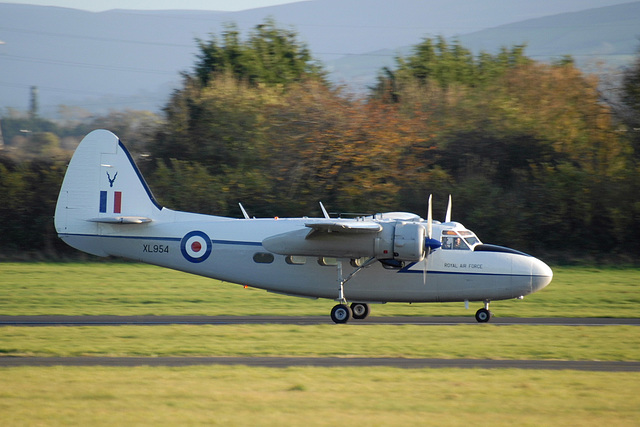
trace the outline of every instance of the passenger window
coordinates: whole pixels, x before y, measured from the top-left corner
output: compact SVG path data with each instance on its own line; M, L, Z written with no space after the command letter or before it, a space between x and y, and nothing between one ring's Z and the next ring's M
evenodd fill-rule
M337 259L335 258L325 257L321 257L319 258L318 259L318 264L322 266L336 266L337 264Z
M357 268L360 267L361 267L370 259L367 257L364 257L356 259L351 259L350 261L350 265Z
M286 263L292 265L302 265L306 263L306 257L300 256L294 256L290 255L285 258Z
M270 253L260 252L254 254L253 258L254 262L259 263L266 263L266 264L275 262L274 261L274 255Z

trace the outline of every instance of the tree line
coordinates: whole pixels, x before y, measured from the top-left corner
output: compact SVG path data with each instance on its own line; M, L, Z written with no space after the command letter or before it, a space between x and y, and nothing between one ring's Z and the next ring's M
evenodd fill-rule
M525 45L506 48L495 54L473 54L456 40L424 38L407 57L397 57L394 67L381 69L375 85L362 97L327 82L327 73L293 31L281 29L269 19L242 38L236 27L229 24L221 35L198 41L199 52L192 70L183 73L181 87L175 90L164 108L161 120L147 116L126 128L133 114L101 120L141 157L139 163L157 199L169 208L240 217L239 201L255 216L319 216L318 200L335 212L372 213L393 210L411 211L426 216L427 196L434 193L436 219L444 214L448 194L454 195L453 218L476 231L484 241L557 257L636 259L640 249L640 203L636 200L640 184L638 131L640 59L626 70L619 96L612 102L604 102L595 77L580 73L569 56L547 65L527 58ZM51 218L65 163L33 155L29 161L14 161L5 155L0 166L0 189L6 201L0 208L2 251L61 250L52 228ZM22 144L47 156L56 145L54 137L48 143Z

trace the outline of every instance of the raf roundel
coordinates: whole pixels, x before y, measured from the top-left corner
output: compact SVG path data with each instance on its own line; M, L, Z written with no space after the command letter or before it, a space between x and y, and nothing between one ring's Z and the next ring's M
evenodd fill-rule
M212 248L211 240L206 233L199 231L192 231L184 236L181 241L180 246L182 254L187 260L193 263L199 263L205 261L210 255Z

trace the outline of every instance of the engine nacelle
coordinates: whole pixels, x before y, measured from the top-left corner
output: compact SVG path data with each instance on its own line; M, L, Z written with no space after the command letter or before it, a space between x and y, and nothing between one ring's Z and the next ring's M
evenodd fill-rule
M400 261L418 262L424 259L425 251L425 244L426 230L424 225L414 222L398 222L395 224L393 258Z
M274 253L284 255L347 258L370 258L374 257L381 260L388 260L393 259L399 261L418 262L424 258L426 229L422 223L398 221L394 222L380 222L382 228L379 232L362 233L340 232L311 232L305 228L269 237L263 240L262 244L264 248Z

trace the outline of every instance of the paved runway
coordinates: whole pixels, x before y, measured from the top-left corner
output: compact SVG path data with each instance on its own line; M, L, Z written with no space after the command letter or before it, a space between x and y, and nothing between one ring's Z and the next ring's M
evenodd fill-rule
M178 367L202 365L244 365L254 367L284 368L291 367L371 367L379 366L412 369L428 368L491 369L530 369L623 372L640 372L640 362L598 361L515 360L465 359L427 359L387 358L313 357L0 357L0 367L33 366L102 366L115 367L160 366Z
M513 360L468 359L437 359L318 357L0 357L0 367L31 366L111 366L118 367L153 366L234 365L239 365L281 368L296 366L341 367L364 367L383 366L409 369L428 368L536 369L623 372L640 372L640 362L597 361ZM0 316L0 326L53 327L80 326L168 325L175 324L204 325L253 324L280 324L305 325L334 324L328 316ZM500 325L530 325L587 326L628 325L640 326L640 319L630 318L621 319L609 318L506 318L494 317L490 323ZM477 324L473 316L465 317L371 317L361 321L352 321L352 324L375 325L383 324L444 325Z
M165 325L176 324L199 325L252 324L276 324L309 325L333 324L329 316L157 316L51 316L0 316L0 326L90 326L151 325ZM494 317L490 323L500 325L514 325L518 324L531 325L587 326L626 325L640 326L640 318L508 318ZM350 324L376 325L381 324L443 325L477 324L473 315L466 317L415 317L407 316L385 317L370 317L364 320L351 320Z

